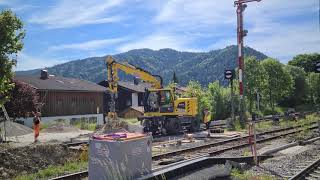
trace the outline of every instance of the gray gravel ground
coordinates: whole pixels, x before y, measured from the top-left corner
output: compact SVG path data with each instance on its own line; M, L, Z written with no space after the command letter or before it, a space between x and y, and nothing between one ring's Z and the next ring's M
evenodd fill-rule
M298 171L294 171L299 166L307 164L306 161L313 161L318 158L320 158L320 140L312 144L304 146L297 146L281 151L276 154L274 158L261 162L259 167L252 167L248 172L257 175L270 175L277 179L284 179L287 177L294 175ZM269 142L267 142L260 144L258 144L257 147L260 151L262 151L277 147L294 141L294 137L289 137L285 138L279 139ZM251 155L251 151L249 147L236 150L229 151L217 156L222 157L238 156ZM313 133L313 138L315 135Z
M4 126L6 127L6 136L11 137L24 135L28 134L33 133L33 129L30 128L24 125L19 124L11 121L9 122L7 121L5 126L3 121L0 124L0 128L3 134L4 134Z
M298 172L293 169L297 169L297 165L301 165L305 164L306 161L313 161L318 158L320 158L320 144L316 144L312 145L306 146L307 150L301 153L295 154L279 154L276 157L266 161L261 164L260 166L269 171L274 172L274 174L277 174L283 177L287 176L291 176Z

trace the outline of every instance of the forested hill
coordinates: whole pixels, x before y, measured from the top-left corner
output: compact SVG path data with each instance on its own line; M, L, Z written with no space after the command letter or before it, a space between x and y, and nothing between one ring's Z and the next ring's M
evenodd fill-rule
M144 69L154 74L160 75L163 77L165 85L166 84L171 81L173 76L173 72L175 71L180 85L186 85L191 80L196 80L205 85L216 80L224 81L224 76L223 74L225 69L231 69L237 67L237 46L232 45L222 49L214 50L207 52L181 52L171 49L161 49L156 51L149 49L142 49L132 50L127 52L114 55L115 58L120 62L127 62L131 64ZM83 79L95 82L99 82L106 79L106 72L105 57L91 57L89 58L72 61L62 64L56 65L47 69L50 74ZM249 47L245 47L244 52L245 56L255 56L259 61L268 57L264 54ZM34 70L15 72L18 74L40 74L39 69ZM121 75L123 79L129 80L132 77Z

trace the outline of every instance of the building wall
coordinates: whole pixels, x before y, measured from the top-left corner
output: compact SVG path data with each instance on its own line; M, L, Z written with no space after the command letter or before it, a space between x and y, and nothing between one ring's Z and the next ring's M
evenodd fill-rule
M132 106L138 106L139 105L138 102L138 93L132 93Z
M103 92L82 92L66 91L62 92L58 91L39 91L40 97L40 102L44 102L41 110L42 116L60 116L77 115L94 114L98 114L103 113Z
M80 115L62 116L42 117L41 118L41 123L45 123L44 124L60 120L66 120L64 121L68 124L75 124L76 121L80 121L84 119L85 121L90 122L95 121L98 125L102 125L103 123L103 114L86 114L84 115ZM19 121L23 121L25 126L32 127L33 125L33 117L29 117L27 118L20 118L16 119Z

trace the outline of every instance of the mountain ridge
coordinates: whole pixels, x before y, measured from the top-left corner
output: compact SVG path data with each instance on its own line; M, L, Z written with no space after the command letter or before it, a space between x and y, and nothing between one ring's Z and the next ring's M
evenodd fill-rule
M178 51L173 49L167 48L156 50L146 48L142 49L136 49L126 52L113 55L119 62L128 62L128 63L146 70L149 72L162 76L165 84L168 84L172 78L173 72L175 72L181 85L186 85L191 80L199 81L203 86L218 79L223 84L227 83L224 79L224 69L232 69L237 67L237 46L232 45L221 49L213 50L206 52L196 52ZM95 82L99 82L106 79L107 75L105 61L106 56L100 57L91 57L75 60L60 64L47 68L50 74L68 77L83 79ZM245 56L255 56L259 61L268 57L260 52L249 47L245 47L244 52ZM36 75L40 74L40 69L33 69L35 70L22 71L18 71L15 73L22 75ZM121 72L119 75L121 80L132 80L133 78Z

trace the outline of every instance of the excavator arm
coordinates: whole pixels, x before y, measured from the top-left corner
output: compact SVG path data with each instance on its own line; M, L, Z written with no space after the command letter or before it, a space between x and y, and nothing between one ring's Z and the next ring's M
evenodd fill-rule
M108 56L106 60L106 63L108 71L108 83L109 89L111 93L111 97L110 110L109 115L108 113L109 118L116 118L115 105L115 100L117 97L119 76L118 75L118 70L121 70L127 74L129 74L133 75L137 77L145 82L150 83L154 89L161 89L162 87L162 80L161 76L156 75L152 75L151 73L127 63L120 63L115 60L112 56Z
M150 73L142 69L129 64L120 63L115 61L115 60L112 56L108 56L106 62L108 70L108 76L109 88L112 92L116 93L119 79L118 74L118 70L121 70L127 74L130 74L140 78L142 80L151 84L153 88L158 89L162 88L162 79L161 77L157 75L153 75Z

